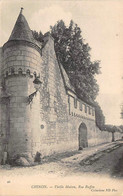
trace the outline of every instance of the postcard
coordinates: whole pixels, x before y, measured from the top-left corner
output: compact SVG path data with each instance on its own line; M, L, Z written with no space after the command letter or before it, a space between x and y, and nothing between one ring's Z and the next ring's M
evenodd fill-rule
M111 196L123 196L123 83L123 24L122 20L123 16L123 2L115 0L104 0L100 1L94 0L19 0L1 0L0 3L0 196Z

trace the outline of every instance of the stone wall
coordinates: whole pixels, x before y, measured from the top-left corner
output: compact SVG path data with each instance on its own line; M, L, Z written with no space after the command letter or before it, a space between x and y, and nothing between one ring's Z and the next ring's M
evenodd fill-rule
M103 143L112 142L112 133L107 131L99 131L101 130L97 127L96 127L95 142L94 146L95 145L97 145ZM114 135L114 141L121 139L121 138L123 134L122 134L119 132L115 132Z
M43 65L41 68L41 79L43 82L41 92L41 112L40 110L41 116L41 143L40 141L41 147L40 151L42 154L42 156L49 155L54 153L67 151L74 150L78 150L79 146L79 127L82 122L86 124L88 132L89 146L93 143L92 138L94 137L95 129L95 109L83 102L83 109L81 112L79 104L80 100L78 100L77 108L74 107L74 98L70 97L70 91L69 93L66 91L61 73L56 57L54 50L54 44L52 38L49 36L47 36L47 42L43 50L42 55ZM86 111L84 106L87 106ZM78 98L75 96L76 100Z
M45 47L43 48L42 55L43 64L41 68L41 80L43 81L41 93L41 127L40 132L41 130L41 150L40 150L43 156L47 155L52 154L55 152L61 152L67 150L67 143L69 147L68 141L69 137L68 122L68 100L66 94L66 92L61 75L60 69L56 59L54 48L54 43L51 37L47 36L45 41L47 41Z

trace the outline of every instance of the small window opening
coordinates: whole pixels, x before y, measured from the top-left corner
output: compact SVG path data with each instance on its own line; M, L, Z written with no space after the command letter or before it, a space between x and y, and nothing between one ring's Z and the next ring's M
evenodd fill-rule
M87 113L87 106L85 104L85 113Z
M77 100L78 99L74 98L74 107L77 108Z
M18 70L18 74L22 74L22 69L20 67Z

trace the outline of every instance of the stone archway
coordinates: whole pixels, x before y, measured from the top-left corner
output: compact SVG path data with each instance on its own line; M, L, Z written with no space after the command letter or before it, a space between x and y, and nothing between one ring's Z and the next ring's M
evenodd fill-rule
M83 150L81 149L88 147L88 143L87 134L87 128L85 124L83 123L81 123L79 127L79 150Z

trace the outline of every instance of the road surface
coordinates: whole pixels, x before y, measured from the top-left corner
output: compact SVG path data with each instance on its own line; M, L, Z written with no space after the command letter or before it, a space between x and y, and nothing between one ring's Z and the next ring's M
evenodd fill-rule
M101 196L105 195L110 196L119 196L123 195L123 142L115 142L111 143L102 145L95 147L85 149L81 151L72 152L59 154L60 155L54 155L50 157L46 157L43 161L42 159L43 164L35 166L29 167L11 167L8 165L4 166L0 166L0 195L14 196L21 195L62 195L64 190L66 195L88 195Z
M43 159L43 164L35 166L23 168L14 167L10 167L9 165L5 166L1 166L0 173L5 176L9 175L26 175L30 172L30 175L39 174L37 175L46 174L54 174L58 176L77 175L89 174L90 173L102 175L106 175L110 176L114 178L123 178L123 142L116 142L114 143L110 143L108 146L106 145L85 149L82 151L78 152L64 153L50 157L49 159L49 157L44 160Z
M76 166L78 167L73 171L78 173L82 172L95 173L107 175L112 176L114 178L123 178L123 144L120 144L108 149L98 153L89 157L85 160L80 161L80 166Z

